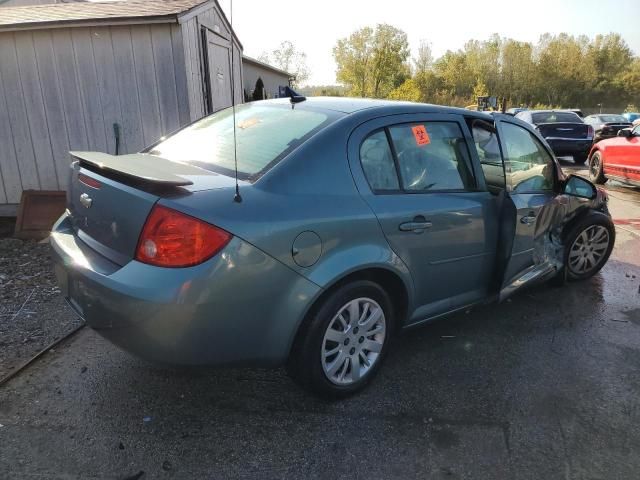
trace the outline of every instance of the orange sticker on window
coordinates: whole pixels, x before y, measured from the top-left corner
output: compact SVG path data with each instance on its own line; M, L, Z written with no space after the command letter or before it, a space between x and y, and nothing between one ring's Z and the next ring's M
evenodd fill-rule
M426 145L430 143L430 139L428 134L424 125L419 125L412 127L413 134L417 145L420 146Z

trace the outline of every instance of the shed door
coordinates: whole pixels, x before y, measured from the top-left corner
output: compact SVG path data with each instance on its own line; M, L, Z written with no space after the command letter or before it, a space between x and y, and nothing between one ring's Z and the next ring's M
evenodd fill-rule
M205 28L203 31L203 37L205 40L205 54L206 64L205 89L207 93L207 106L210 113L226 108L232 105L231 51L231 43ZM241 59L233 59L237 62Z

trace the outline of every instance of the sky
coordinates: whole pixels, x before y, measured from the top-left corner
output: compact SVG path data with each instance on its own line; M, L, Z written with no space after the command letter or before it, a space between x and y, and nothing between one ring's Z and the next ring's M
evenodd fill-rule
M233 0L233 26L244 48L244 55L258 57L263 51L274 49L284 40L288 40L307 55L307 63L311 73L308 85L335 84L335 63L331 53L336 41L365 26L374 26L379 23L388 23L406 32L412 52L415 57L421 39L427 40L431 45L436 58L448 50L458 50L469 39L484 40L494 33L517 40L536 42L541 34L566 32L575 35L583 34L591 37L612 32L620 33L636 54L640 54L640 0L538 0L531 2L496 0L473 1L469 0L440 1L418 0L331 0L299 1L269 0L260 2L247 0ZM231 0L218 0L229 19Z

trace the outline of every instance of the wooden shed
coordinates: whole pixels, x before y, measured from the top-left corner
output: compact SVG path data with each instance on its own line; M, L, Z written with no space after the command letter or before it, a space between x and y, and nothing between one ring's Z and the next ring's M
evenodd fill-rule
M97 150L114 154L136 152L159 138L207 114L231 105L232 93L239 104L243 99L242 70L242 47L216 0L129 0L129 1L66 3L0 8L0 216L14 216L23 190L66 190L70 150ZM232 86L232 54L235 82Z
M263 94L264 98L277 98L280 94L281 90L286 86L290 86L295 79L294 75L283 70L263 62L247 56L243 56L242 60L243 70L243 81L246 97L251 98L253 94L258 77L262 80L264 86L264 90Z

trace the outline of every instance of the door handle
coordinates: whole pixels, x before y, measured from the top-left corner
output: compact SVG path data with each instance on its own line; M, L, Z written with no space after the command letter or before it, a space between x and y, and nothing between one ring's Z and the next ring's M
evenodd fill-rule
M520 222L523 224L528 225L532 225L536 220L536 216L535 214L532 210L528 215L521 217Z
M432 223L424 220L418 221L414 219L414 221L402 223L399 226L400 231L404 231L407 232L412 231L416 233L422 233L426 229L431 227Z

